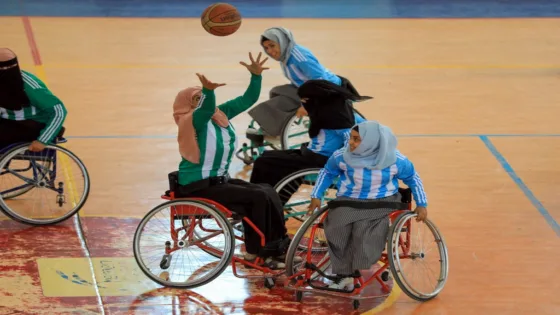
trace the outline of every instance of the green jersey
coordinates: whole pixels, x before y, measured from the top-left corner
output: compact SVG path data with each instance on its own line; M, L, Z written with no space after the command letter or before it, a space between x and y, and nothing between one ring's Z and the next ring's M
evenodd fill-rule
M210 177L223 176L229 172L229 166L237 145L237 137L231 122L227 128L222 128L211 119L216 110L216 101L214 91L203 88L201 98L199 104L193 114L193 123L200 152L200 162L197 164L191 163L183 158L179 165L179 184L184 185ZM218 106L230 120L248 109L257 102L261 91L262 76L252 74L249 86L243 96L238 97Z
M37 140L45 144L51 143L58 134L65 120L67 113L66 109L62 102L55 96L51 92L42 81L32 74L22 70L22 76L24 83L24 89L30 101L30 106L24 108L20 110L13 111L0 107L0 118L19 121L24 120L33 120L45 124L45 126L41 131Z

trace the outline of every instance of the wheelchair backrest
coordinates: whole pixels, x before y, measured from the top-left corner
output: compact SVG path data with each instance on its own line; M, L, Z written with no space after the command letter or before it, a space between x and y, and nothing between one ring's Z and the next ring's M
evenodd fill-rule
M406 203L408 204L412 202L412 196L411 189L409 188L399 188L398 190L401 195L401 201L402 203Z
M174 171L168 174L169 185L169 188L171 192L175 192L178 186L178 171Z

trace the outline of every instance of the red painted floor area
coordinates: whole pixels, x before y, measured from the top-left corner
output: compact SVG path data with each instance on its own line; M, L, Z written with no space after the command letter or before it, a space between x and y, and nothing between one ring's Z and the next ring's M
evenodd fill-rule
M270 290L264 287L262 279L247 280L236 278L229 268L219 277L207 285L191 290L164 288L154 283L140 272L135 263L132 251L132 239L139 219L89 218L82 219L83 227L90 259L76 231L75 219L73 218L59 225L47 227L28 227L9 220L0 220L0 314L99 314L103 312L107 314L267 314L348 314L364 312L383 302L382 299L362 301L359 312L353 312L352 300L316 294L305 294L302 302L296 302L293 292L282 288L282 281L277 281L277 286ZM366 293L381 293L378 284L373 284Z

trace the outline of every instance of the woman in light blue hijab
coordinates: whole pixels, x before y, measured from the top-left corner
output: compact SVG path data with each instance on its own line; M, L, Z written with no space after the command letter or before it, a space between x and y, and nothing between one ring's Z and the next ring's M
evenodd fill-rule
M341 177L337 184L337 197L331 205L324 226L326 236L328 240L332 271L336 280L328 287L339 290L353 290L353 273L368 269L379 260L385 247L389 225L389 214L397 209L385 207L383 203L373 204L379 202L401 202L398 182L399 178L411 189L416 205L417 221L425 220L427 216L427 199L422 182L411 161L397 150L397 139L390 128L375 121L366 121L353 127L348 145L333 154L319 174L317 182L311 194L312 198L309 213L321 206L321 199L335 178Z

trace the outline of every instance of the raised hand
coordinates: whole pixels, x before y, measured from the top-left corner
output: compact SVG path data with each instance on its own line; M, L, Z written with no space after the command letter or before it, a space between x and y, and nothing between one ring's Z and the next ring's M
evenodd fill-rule
M213 90L217 88L218 87L226 85L225 83L214 83L208 80L204 75L197 73L196 73L203 87L209 90Z
M263 67L263 66L268 59L268 57L261 61L260 60L262 54L263 53L259 52L256 62L253 58L252 54L249 51L249 56L251 63L250 65L246 64L245 62L241 61L240 64L246 67L251 73L255 75L259 75L265 70L270 69L267 67Z

